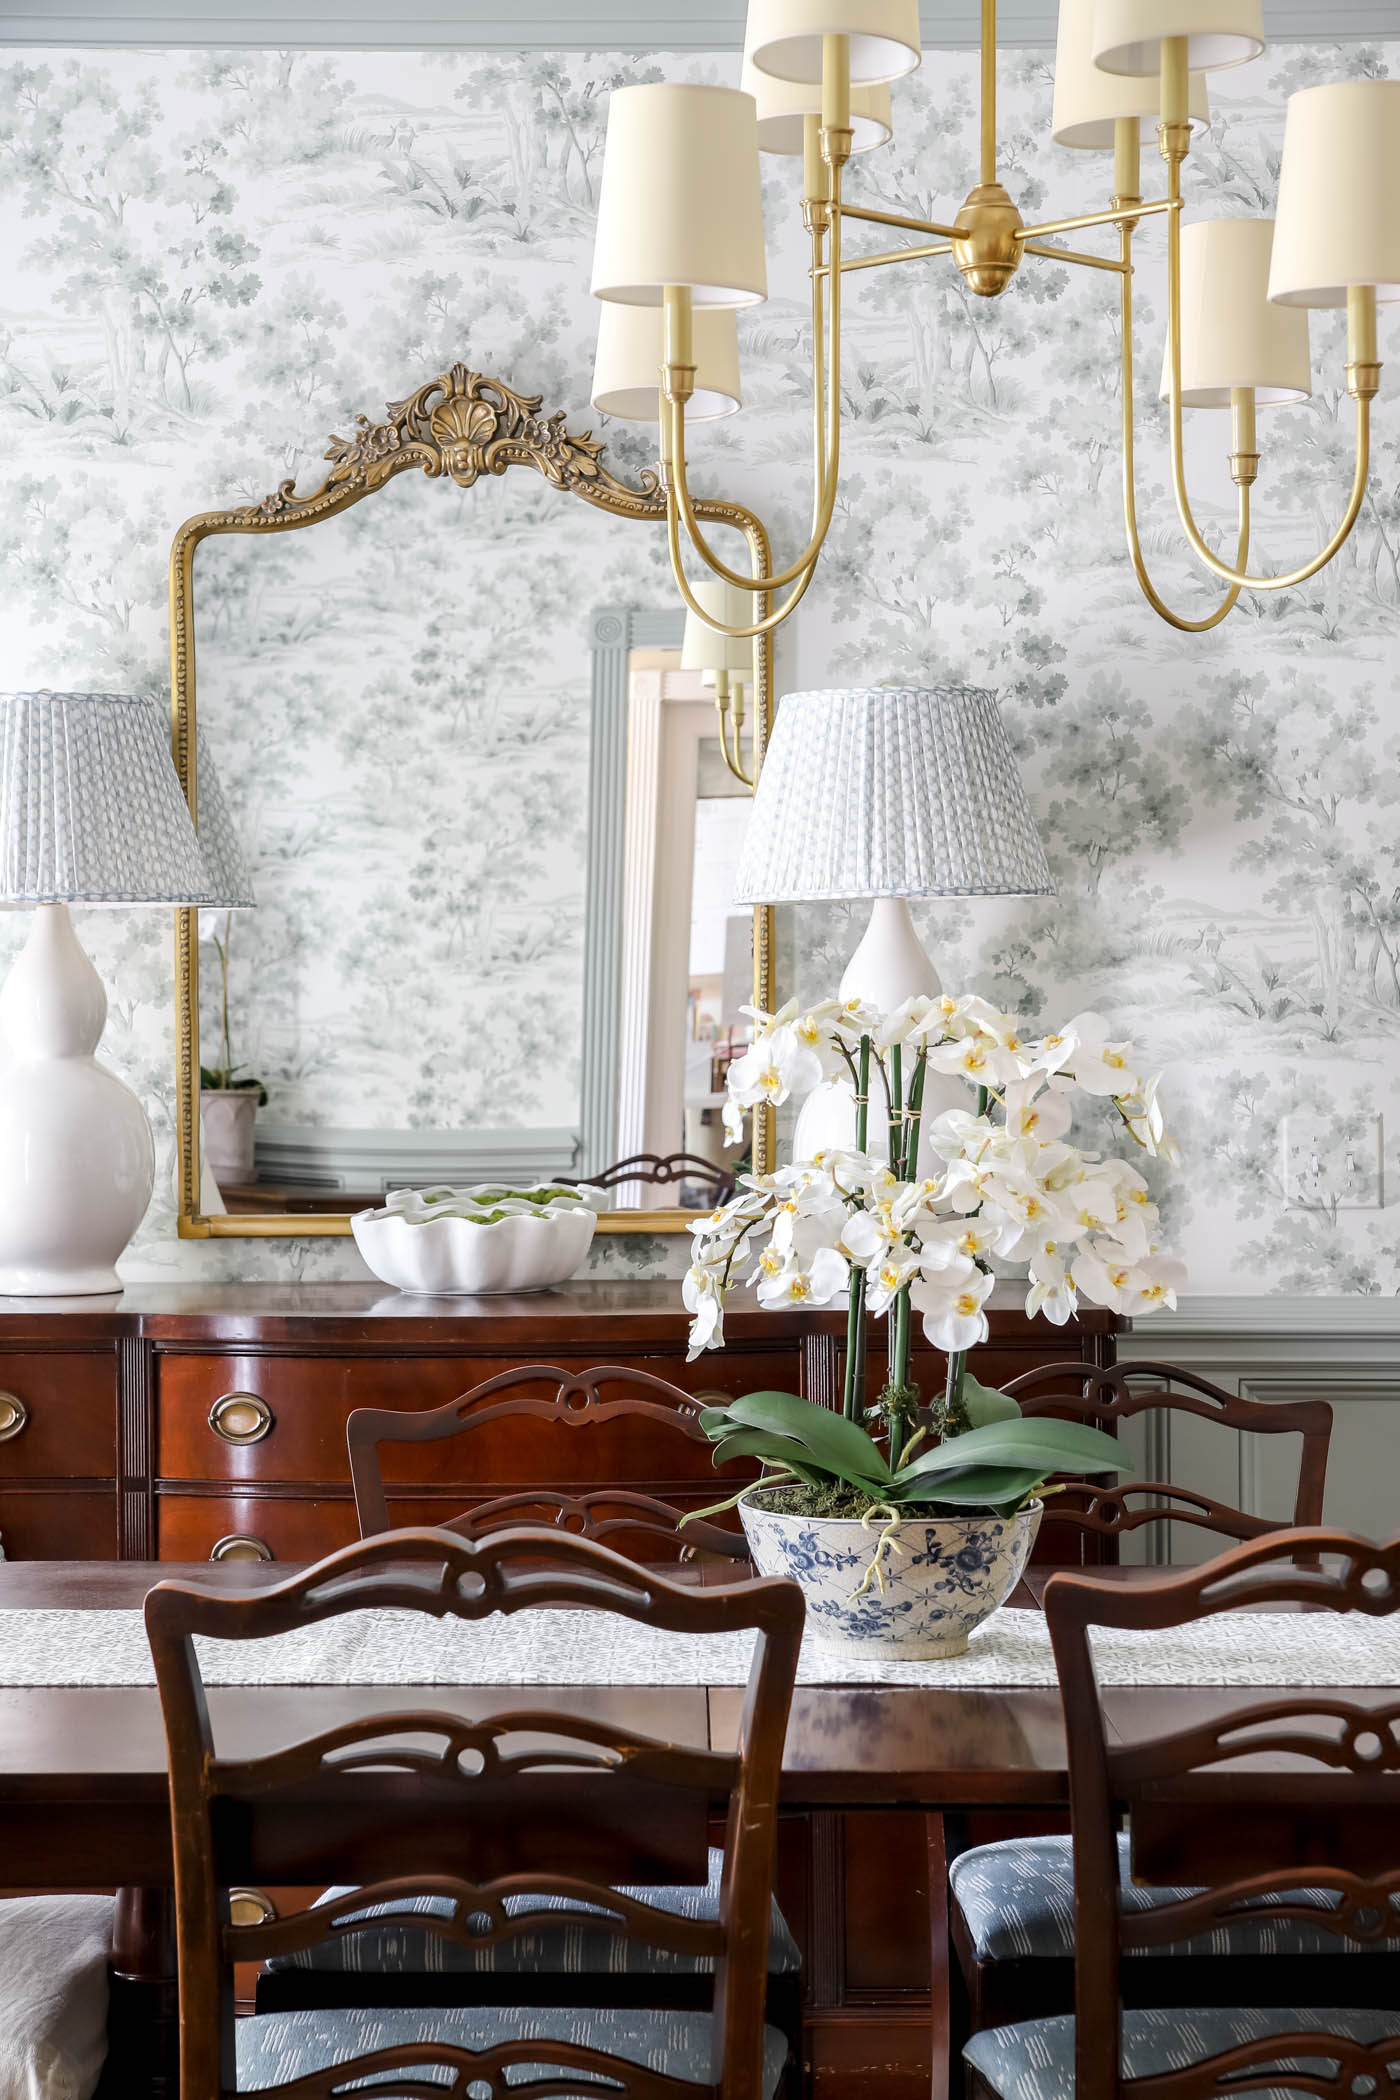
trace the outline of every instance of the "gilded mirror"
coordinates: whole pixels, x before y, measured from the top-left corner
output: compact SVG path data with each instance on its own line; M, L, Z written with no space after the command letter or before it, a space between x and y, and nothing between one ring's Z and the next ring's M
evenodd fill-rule
M651 473L632 486L607 467L600 442L529 397L458 364L328 446L329 475L305 495L289 480L259 501L191 518L175 536L170 565L174 761L198 823L201 762L211 767L204 831L218 818L250 866L251 909L179 913L176 952L179 1228L182 1237L341 1234L391 1187L571 1178L609 1190L601 1230L677 1230L721 1188L736 1155L720 1151L718 1103L725 1059L743 1046L742 1004L774 1005L772 912L725 909L724 886L742 828L744 790L723 763L712 695L681 662L682 620L659 568L642 596L616 542L620 521L664 529L664 500ZM772 641L755 646L749 724L755 771L772 721ZM258 1095L251 1159L231 1166L217 1120L239 1094ZM769 573L767 535L751 513L716 501L700 514L744 537L753 575ZM748 1155L763 1170L773 1159L772 1113L757 1116Z

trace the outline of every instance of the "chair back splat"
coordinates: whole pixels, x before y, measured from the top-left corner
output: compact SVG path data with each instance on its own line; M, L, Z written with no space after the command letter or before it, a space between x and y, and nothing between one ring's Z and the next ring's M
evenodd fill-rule
M701 2085L571 2041L511 2039L477 2051L443 2041L397 2045L260 2091L317 2100L376 2073L404 2072L385 2092L461 2097L478 2085L514 2100L560 2091L557 2071L522 2079L512 2065L588 2071L621 2100L760 2100L769 1913L779 1771L804 1613L796 1585L766 1580L713 1588L682 1587L590 1541L539 1528L468 1540L435 1529L389 1533L344 1549L274 1588L245 1595L168 1581L151 1590L144 1606L167 1735L172 1806L184 2100L222 2100L236 2091L232 1965L331 1941L357 1912L428 1895L447 1899L412 1925L475 1947L530 1929L512 1896L557 1897L596 1906L615 1935L712 1957L715 1965L712 2078ZM655 1739L581 1710L501 1705L499 1692L355 1718L262 1755L223 1755L215 1739L193 1637L247 1642L302 1631L353 1612L400 1612L468 1622L535 1609L591 1609L665 1633L711 1635L751 1630L756 1638L738 1746L732 1755ZM705 1882L708 1814L717 1801L727 1806L719 1919L680 1918L618 1893L614 1883ZM258 1925L230 1923L228 1889L245 1884L317 1885L355 1878L353 1894Z
M1230 1393L1178 1367L1156 1362L1132 1362L1104 1370L1073 1362L1041 1367L1010 1381L1006 1387L1027 1416L1058 1416L1084 1421L1117 1435L1123 1424L1141 1415L1172 1417L1193 1418L1242 1435L1297 1436L1301 1443L1294 1508L1262 1517L1200 1492L1155 1478L1103 1478L1065 1483L1048 1503L1037 1559L1066 1557L1055 1546L1068 1546L1073 1561L1102 1562L1117 1559L1116 1541L1124 1535L1165 1520L1238 1541L1260 1537L1284 1525L1320 1525L1333 1414L1326 1401L1261 1402Z
M629 1458L632 1477L648 1477L687 1497L690 1509L701 1508L733 1492L758 1467L747 1460L716 1475L699 1415L708 1401L637 1367L608 1365L573 1372L551 1364L526 1364L507 1370L439 1407L425 1410L361 1409L351 1412L346 1433L360 1533L366 1537L390 1528L385 1451L397 1482L422 1478L420 1448L460 1436L467 1450L490 1447L496 1425L508 1424L514 1467L531 1466L535 1483L527 1489L475 1502L469 1509L441 1521L473 1537L507 1526L551 1524L648 1561L706 1554L744 1560L748 1551L741 1529L694 1517L676 1531L685 1506L660 1494L613 1485L577 1490L579 1477L610 1478L615 1465L602 1462L603 1438L620 1440L612 1456Z
M1400 1701L1387 1692L1362 1702L1328 1690L1220 1691L1206 1716L1167 1733L1150 1735L1107 1723L1094 1669L1092 1629L1170 1630L1236 1610L1304 1610L1391 1616L1400 1606L1400 1536L1382 1545L1330 1528L1309 1527L1234 1546L1212 1561L1131 1586L1087 1573L1056 1573L1044 1597L1066 1714L1073 1827L1076 1937L1075 2100L1210 2100L1232 2091L1346 2096L1395 2090L1388 2066L1400 2059L1400 2011L1374 2013L1363 2037L1333 2033L1294 2010L1259 2015L1253 2036L1190 2064L1136 2078L1121 2070L1121 1958L1135 1949L1161 1947L1233 1922L1247 1903L1268 1902L1271 1917L1296 1920L1367 1946L1400 1934ZM1115 1832L1125 1808L1131 1832L1133 1878L1141 1885L1189 1890L1178 1899L1131 1912L1121 1904Z

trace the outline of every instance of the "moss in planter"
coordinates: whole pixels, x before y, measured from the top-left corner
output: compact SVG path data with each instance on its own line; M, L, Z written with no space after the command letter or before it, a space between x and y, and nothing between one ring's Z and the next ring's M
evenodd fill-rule
M867 1496L842 1484L832 1483L817 1487L791 1487L763 1495L754 1506L774 1513L816 1519L861 1522L872 1506ZM947 1519L986 1520L997 1514L991 1510L941 1504L930 1501L904 1506L900 1512L901 1520L926 1522Z

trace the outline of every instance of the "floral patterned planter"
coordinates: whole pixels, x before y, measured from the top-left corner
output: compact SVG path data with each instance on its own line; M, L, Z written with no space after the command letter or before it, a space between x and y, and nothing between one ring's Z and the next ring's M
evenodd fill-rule
M792 1577L805 1593L809 1637L822 1645L887 1651L893 1659L920 1660L954 1657L966 1651L971 1633L1008 1598L1025 1569L1044 1509L1038 1501L1010 1520L985 1515L962 1518L905 1518L895 1536L901 1551L884 1556L885 1590L874 1583L857 1596L879 1537L879 1524L778 1514L746 1501L739 1508L753 1561L762 1574Z

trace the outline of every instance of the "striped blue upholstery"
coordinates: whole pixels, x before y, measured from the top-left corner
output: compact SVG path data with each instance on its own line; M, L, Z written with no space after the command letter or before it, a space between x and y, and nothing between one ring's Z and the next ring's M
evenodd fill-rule
M1041 1958L1072 1958L1075 1946L1073 1857L1070 1837L1055 1835L1008 1840L966 1851L950 1868L950 1886L963 1915L979 1963ZM1207 1956L1341 1954L1377 1950L1307 1922L1272 1915L1283 1896L1260 1898L1249 1907L1256 1915L1159 1948L1125 1950L1125 1958L1143 1954ZM1128 1835L1119 1836L1119 1869L1124 1913L1142 1912L1183 1897L1188 1890L1134 1886L1131 1882ZM1336 1901L1330 1892L1301 1890L1288 1899L1325 1910ZM1400 1950L1400 1912L1397 1908L1396 1937L1379 1944L1382 1951Z
M268 1960L269 1971L299 1968L373 1975L441 1973L619 1975L686 1975L711 1972L712 1960L627 1940L611 1930L587 1924L594 1907L554 1896L507 1898L505 1909L512 1914L539 1912L543 1921L537 1929L482 1948L469 1948L442 1935L397 1924L341 1934L333 1941ZM711 1847L707 1885L624 1888L623 1893L674 1915L716 1920L724 1855ZM801 1967L800 1951L775 1901L770 1910L770 1974L795 1974ZM451 1908L448 1899L423 1896L393 1908L446 1916ZM385 1906L367 1906L362 1915L367 1921L385 1915ZM353 1892L342 1888L328 1891L324 1900Z
M304 2011L248 2017L236 2022L238 2091L254 2092L378 2050L407 2044L440 2042L478 2051L514 2039L565 2040L626 2058L661 2075L711 2085L711 2020L709 2014L606 2010L453 2008L449 2009ZM788 2056L787 2038L771 2027L764 2029L764 2094L775 2094ZM507 2083L551 2076L550 2059L543 2047L538 2064L512 2066ZM581 2093L598 2092L597 2075L578 2073ZM432 2067L418 2067L413 2076L427 2083L434 2075Z
M1123 2014L1121 2065L1125 2077L1142 2077L1185 2068L1234 2045L1273 2034L1316 2031L1367 2043L1395 2036L1396 2047L1391 2076L1400 2068L1400 2012L1337 2010L1271 2010L1193 2009L1128 2011ZM1074 2019L1067 2015L982 2031L964 2048L964 2059L1002 2100L1074 2100ZM1271 2066L1260 2071L1261 2083L1247 2088L1252 2100L1308 2100L1308 2095L1285 2082L1291 2059L1282 2057L1270 2084ZM1317 2067L1318 2059L1294 2059L1292 2065Z

